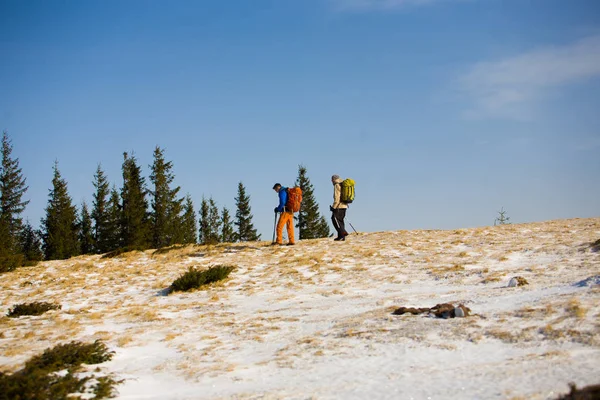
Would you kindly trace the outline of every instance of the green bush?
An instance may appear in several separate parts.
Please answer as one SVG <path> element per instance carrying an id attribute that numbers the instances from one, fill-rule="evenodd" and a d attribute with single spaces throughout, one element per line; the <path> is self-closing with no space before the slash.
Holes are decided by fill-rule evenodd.
<path id="1" fill-rule="evenodd" d="M 187 291 L 198 288 L 205 285 L 225 279 L 235 267 L 229 266 L 219 265 L 217 266 L 211 267 L 207 270 L 198 270 L 194 267 L 190 267 L 188 271 L 175 280 L 170 287 L 170 292 L 179 291 Z"/>
<path id="2" fill-rule="evenodd" d="M 86 344 L 75 342 L 56 346 L 50 349 L 46 349 L 43 354 L 33 357 L 26 363 L 24 368 L 11 375 L 0 372 L 0 400 L 19 399 L 54 400 L 65 400 L 72 398 L 71 394 L 89 392 L 85 383 L 94 382 L 90 387 L 95 399 L 114 397 L 114 386 L 122 381 L 115 381 L 112 377 L 106 376 L 97 377 L 93 375 L 79 377 L 75 374 L 81 370 L 81 364 L 98 364 L 110 360 L 113 355 L 101 341 L 98 340 L 91 344 Z M 67 369 L 67 373 L 62 376 L 56 373 Z"/>
<path id="3" fill-rule="evenodd" d="M 6 256 L 0 256 L 0 273 L 9 272 L 14 270 L 24 264 L 24 260 L 23 256 L 10 254 Z"/>
<path id="4" fill-rule="evenodd" d="M 8 317 L 15 318 L 22 316 L 29 315 L 35 315 L 33 316 L 41 315 L 50 310 L 62 309 L 60 305 L 44 302 L 34 302 L 28 303 L 18 304 L 14 305 L 12 309 L 9 310 Z"/>

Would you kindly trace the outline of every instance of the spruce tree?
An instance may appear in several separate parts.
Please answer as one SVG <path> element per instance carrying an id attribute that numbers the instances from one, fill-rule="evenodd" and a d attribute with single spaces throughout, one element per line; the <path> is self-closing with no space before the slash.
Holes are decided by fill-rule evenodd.
<path id="1" fill-rule="evenodd" d="M 235 199 L 236 203 L 236 207 L 235 224 L 237 228 L 236 237 L 237 241 L 243 242 L 246 241 L 256 241 L 260 240 L 260 236 L 255 228 L 253 227 L 250 203 L 250 196 L 247 195 L 245 188 L 242 182 L 239 182 L 238 187 L 238 195 Z"/>
<path id="2" fill-rule="evenodd" d="M 208 239 L 210 236 L 210 229 L 208 221 L 209 207 L 208 202 L 203 196 L 201 203 L 199 213 L 199 232 L 198 239 L 200 244 L 206 244 Z"/>
<path id="3" fill-rule="evenodd" d="M 181 242 L 181 216 L 183 199 L 176 198 L 181 187 L 170 188 L 175 177 L 171 171 L 173 165 L 171 161 L 166 162 L 164 156 L 164 150 L 157 146 L 154 151 L 154 162 L 151 166 L 151 172 L 150 179 L 153 185 L 153 189 L 150 193 L 152 210 L 151 214 L 152 230 L 152 245 L 157 248 L 167 246 L 177 242 Z"/>
<path id="4" fill-rule="evenodd" d="M 193 202 L 190 195 L 188 194 L 185 199 L 184 210 L 182 220 L 181 233 L 182 231 L 182 239 L 181 243 L 186 244 L 195 244 L 197 239 L 197 226 L 196 217 L 194 209 Z"/>
<path id="5" fill-rule="evenodd" d="M 216 203 L 212 197 L 209 200 L 209 212 L 208 217 L 210 229 L 210 243 L 217 243 L 221 241 L 221 222 L 219 210 Z"/>
<path id="6" fill-rule="evenodd" d="M 330 233 L 329 227 L 324 216 L 319 213 L 319 208 L 314 195 L 314 189 L 307 175 L 307 169 L 303 166 L 299 164 L 298 175 L 295 185 L 301 187 L 302 193 L 302 205 L 298 214 L 296 227 L 299 227 L 299 239 L 310 239 L 328 237 Z"/>
<path id="7" fill-rule="evenodd" d="M 72 204 L 72 200 L 68 193 L 67 183 L 62 177 L 58 168 L 58 162 L 55 162 L 52 184 L 53 188 L 50 190 L 48 204 L 46 211 L 46 217 L 42 219 L 42 228 L 43 248 L 45 259 L 49 260 L 56 259 L 66 259 L 79 254 L 78 232 L 77 219 L 77 210 Z"/>
<path id="8" fill-rule="evenodd" d="M 78 234 L 80 250 L 81 254 L 91 254 L 95 252 L 95 247 L 94 242 L 92 220 L 85 200 L 82 204 L 81 211 L 79 218 L 78 226 L 79 230 Z"/>
<path id="9" fill-rule="evenodd" d="M 114 185 L 110 192 L 110 196 L 107 204 L 106 217 L 106 234 L 101 251 L 103 253 L 115 250 L 123 246 L 123 240 L 121 232 L 122 213 L 119 194 L 116 188 Z"/>
<path id="10" fill-rule="evenodd" d="M 12 153 L 13 147 L 6 131 L 3 131 L 0 166 L 0 263 L 7 265 L 11 265 L 11 269 L 19 265 L 21 261 L 21 252 L 19 244 L 22 227 L 22 220 L 21 215 L 29 201 L 23 201 L 22 198 L 28 188 L 25 183 L 25 179 L 20 168 L 18 159 L 12 159 Z"/>
<path id="11" fill-rule="evenodd" d="M 233 226 L 233 222 L 231 218 L 229 210 L 224 206 L 221 213 L 221 242 L 230 243 L 235 242 L 236 235 Z"/>
<path id="12" fill-rule="evenodd" d="M 93 236 L 95 244 L 95 252 L 100 253 L 111 251 L 110 238 L 113 233 L 108 225 L 108 198 L 110 193 L 108 180 L 99 163 L 95 174 L 93 184 L 96 190 L 93 196 L 93 202 L 91 216 L 93 223 Z"/>
<path id="13" fill-rule="evenodd" d="M 200 212 L 200 243 L 205 244 L 215 244 L 220 242 L 220 233 L 221 223 L 218 209 L 216 203 L 211 197 L 208 201 L 204 198 L 202 200 Z"/>
<path id="14" fill-rule="evenodd" d="M 24 225 L 21 234 L 21 248 L 26 261 L 34 263 L 43 259 L 43 255 L 41 247 L 40 233 L 33 229 L 28 220 Z"/>
<path id="15" fill-rule="evenodd" d="M 123 241 L 123 246 L 128 249 L 144 250 L 150 247 L 150 222 L 148 216 L 148 204 L 145 196 L 146 192 L 145 179 L 141 174 L 141 170 L 135 157 L 124 152 L 124 161 L 122 166 L 123 178 L 123 186 L 121 190 L 122 210 L 121 232 Z"/>

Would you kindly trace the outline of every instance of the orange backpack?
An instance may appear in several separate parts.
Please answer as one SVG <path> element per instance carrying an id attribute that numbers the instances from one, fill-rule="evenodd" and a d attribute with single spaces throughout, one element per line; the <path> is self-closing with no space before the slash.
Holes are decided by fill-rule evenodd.
<path id="1" fill-rule="evenodd" d="M 300 187 L 296 186 L 297 187 L 288 188 L 287 190 L 288 198 L 285 207 L 287 211 L 295 212 L 299 212 L 302 200 L 302 191 Z"/>

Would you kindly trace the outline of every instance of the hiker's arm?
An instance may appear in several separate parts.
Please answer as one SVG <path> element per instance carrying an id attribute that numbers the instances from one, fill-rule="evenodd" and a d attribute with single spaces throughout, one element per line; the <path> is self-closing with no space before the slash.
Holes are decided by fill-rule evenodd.
<path id="1" fill-rule="evenodd" d="M 334 186 L 334 192 L 332 208 L 335 209 L 336 209 L 340 206 L 341 202 L 340 200 L 341 196 L 341 185 L 336 183 Z"/>
<path id="2" fill-rule="evenodd" d="M 278 211 L 276 212 L 283 212 L 284 210 L 285 205 L 287 201 L 287 192 L 282 188 L 279 192 L 279 204 L 276 210 Z"/>

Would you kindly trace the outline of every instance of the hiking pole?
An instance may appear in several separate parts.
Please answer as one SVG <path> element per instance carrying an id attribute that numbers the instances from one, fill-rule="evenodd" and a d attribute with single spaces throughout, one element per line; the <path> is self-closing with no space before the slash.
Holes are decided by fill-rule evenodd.
<path id="1" fill-rule="evenodd" d="M 273 236 L 272 243 L 276 242 L 275 241 L 276 224 L 277 222 L 277 213 L 276 210 L 274 214 L 275 218 L 274 221 Z"/>
<path id="2" fill-rule="evenodd" d="M 351 223 L 352 222 L 348 221 L 349 224 L 357 235 L 358 235 L 358 233 Z"/>

